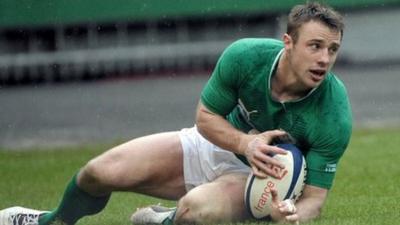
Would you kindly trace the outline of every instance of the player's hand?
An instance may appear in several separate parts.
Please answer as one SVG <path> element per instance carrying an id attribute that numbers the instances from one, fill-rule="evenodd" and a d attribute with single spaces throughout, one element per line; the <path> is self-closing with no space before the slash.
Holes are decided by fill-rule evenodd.
<path id="1" fill-rule="evenodd" d="M 287 199 L 283 201 L 279 201 L 278 196 L 278 194 L 276 190 L 272 188 L 271 191 L 272 201 L 271 210 L 271 216 L 274 221 L 282 223 L 299 224 L 299 217 L 297 213 L 297 209 L 295 205 L 293 200 L 289 199 Z"/>
<path id="2" fill-rule="evenodd" d="M 280 169 L 275 169 L 278 168 L 284 169 L 284 165 L 280 162 L 272 157 L 273 155 L 278 154 L 288 154 L 285 150 L 275 146 L 271 145 L 272 141 L 282 136 L 286 136 L 288 134 L 281 130 L 274 130 L 256 134 L 256 132 L 252 131 L 249 132 L 247 144 L 245 147 L 244 155 L 245 155 L 252 168 L 254 175 L 261 178 L 265 178 L 268 176 L 279 178 L 279 173 Z"/>

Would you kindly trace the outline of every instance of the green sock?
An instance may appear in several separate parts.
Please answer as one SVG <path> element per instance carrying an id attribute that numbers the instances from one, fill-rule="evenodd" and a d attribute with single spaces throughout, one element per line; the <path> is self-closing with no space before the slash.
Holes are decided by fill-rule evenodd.
<path id="1" fill-rule="evenodd" d="M 97 213 L 101 211 L 106 205 L 109 199 L 110 195 L 102 197 L 96 197 L 92 196 L 79 188 L 76 181 L 77 175 L 72 178 L 66 189 L 62 200 L 58 208 L 51 212 L 46 214 L 41 215 L 39 219 L 39 225 L 49 225 L 53 223 L 58 223 L 70 225 L 74 224 L 81 218 L 88 215 L 92 215 Z"/>

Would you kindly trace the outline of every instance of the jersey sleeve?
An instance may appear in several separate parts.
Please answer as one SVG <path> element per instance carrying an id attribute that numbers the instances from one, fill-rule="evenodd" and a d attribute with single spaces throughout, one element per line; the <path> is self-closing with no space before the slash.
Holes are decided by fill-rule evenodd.
<path id="1" fill-rule="evenodd" d="M 231 112 L 233 108 L 237 105 L 238 93 L 239 85 L 240 87 L 242 66 L 240 60 L 244 46 L 243 40 L 239 40 L 228 47 L 223 53 L 219 59 L 215 68 L 211 76 L 206 85 L 202 91 L 201 96 L 201 101 L 209 110 L 222 116 L 225 116 Z"/>
<path id="2" fill-rule="evenodd" d="M 312 135 L 314 140 L 306 156 L 307 166 L 307 176 L 306 183 L 315 186 L 327 189 L 331 188 L 336 173 L 337 165 L 348 145 L 350 140 L 352 129 L 352 118 L 350 104 L 344 89 L 344 91 L 337 94 L 335 99 L 325 99 L 324 102 L 330 105 L 329 106 L 321 105 L 321 111 Z"/>
<path id="3" fill-rule="evenodd" d="M 327 189 L 329 189 L 332 187 L 334 178 L 336 173 L 337 165 L 347 146 L 348 142 L 348 138 L 344 137 L 342 134 L 339 139 L 335 140 L 331 140 L 333 143 L 327 145 L 324 142 L 324 147 L 319 147 L 311 148 L 306 157 L 307 165 L 307 177 L 306 182 L 307 184 Z"/>

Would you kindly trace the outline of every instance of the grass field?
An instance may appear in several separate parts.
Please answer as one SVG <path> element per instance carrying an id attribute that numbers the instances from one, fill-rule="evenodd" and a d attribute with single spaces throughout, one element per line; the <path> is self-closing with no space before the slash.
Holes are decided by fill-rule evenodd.
<path id="1" fill-rule="evenodd" d="M 308 224 L 319 225 L 338 224 L 342 225 L 367 224 L 384 224 L 391 225 L 400 224 L 400 187 L 399 145 L 400 129 L 393 129 L 389 130 L 355 130 L 351 143 L 340 164 L 334 187 L 331 191 L 328 201 L 324 208 L 321 218 Z M 94 145 L 52 150 L 14 151 L 0 150 L 0 209 L 16 205 L 48 210 L 57 205 L 66 184 L 74 173 L 88 160 L 112 145 Z M 130 193 L 115 193 L 111 199 L 106 209 L 101 214 L 80 220 L 79 224 L 96 225 L 130 225 L 128 218 L 132 211 L 139 207 L 160 202 L 166 205 L 173 205 L 173 202 L 164 201 Z"/>

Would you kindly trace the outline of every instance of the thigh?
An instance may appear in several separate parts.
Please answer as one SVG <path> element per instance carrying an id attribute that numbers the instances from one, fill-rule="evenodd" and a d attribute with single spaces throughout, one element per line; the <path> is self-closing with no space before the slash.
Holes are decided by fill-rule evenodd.
<path id="1" fill-rule="evenodd" d="M 178 204 L 178 209 L 176 217 L 177 224 L 194 223 L 198 224 L 213 223 L 227 223 L 243 221 L 250 217 L 245 208 L 244 197 L 244 192 L 248 173 L 232 173 L 220 176 L 215 181 L 198 186 L 190 191 L 182 198 Z"/>
<path id="2" fill-rule="evenodd" d="M 108 191 L 131 191 L 158 197 L 170 199 L 177 199 L 186 193 L 185 188 L 183 174 L 183 153 L 178 132 L 166 132 L 137 138 L 109 150 L 89 162 L 86 169 L 90 173 L 95 173 L 99 178 L 101 184 L 111 190 Z M 85 187 L 88 189 L 97 189 L 94 183 L 93 187 Z M 83 186 L 90 186 L 90 184 L 83 184 Z M 83 173 L 86 171 L 84 167 Z"/>

